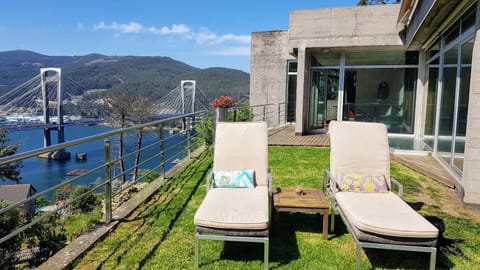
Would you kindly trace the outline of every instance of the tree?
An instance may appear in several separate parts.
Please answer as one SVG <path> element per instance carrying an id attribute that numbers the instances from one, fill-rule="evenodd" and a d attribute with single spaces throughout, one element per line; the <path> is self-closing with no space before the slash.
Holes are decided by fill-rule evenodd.
<path id="1" fill-rule="evenodd" d="M 15 162 L 8 164 L 0 165 L 0 179 L 3 180 L 7 179 L 15 182 L 19 182 L 21 180 L 19 168 L 21 168 L 21 162 Z M 10 144 L 10 140 L 7 137 L 8 131 L 4 129 L 0 128 L 0 158 L 10 156 L 15 154 L 18 148 L 18 144 Z"/>
<path id="2" fill-rule="evenodd" d="M 393 4 L 400 3 L 400 0 L 359 0 L 358 4 L 356 5 L 361 6 L 373 5 L 388 4 Z"/>
<path id="3" fill-rule="evenodd" d="M 118 90 L 120 91 L 115 91 L 108 94 L 103 98 L 105 104 L 111 109 L 112 117 L 118 121 L 115 124 L 121 128 L 127 127 L 130 121 L 128 117 L 131 116 L 134 103 L 133 102 L 136 98 L 130 91 L 126 90 Z M 124 134 L 119 134 L 118 155 L 118 161 L 120 173 L 120 177 L 122 184 L 126 182 L 125 167 L 123 158 L 124 152 Z"/>
<path id="4" fill-rule="evenodd" d="M 153 120 L 155 115 L 154 106 L 154 102 L 149 98 L 141 96 L 137 96 L 133 101 L 132 114 L 132 119 L 135 124 L 140 124 L 148 122 Z M 137 142 L 136 151 L 133 170 L 132 182 L 136 182 L 138 171 L 138 165 L 140 161 L 140 150 L 141 150 L 144 131 L 144 128 L 138 130 L 137 137 Z"/>
<path id="5" fill-rule="evenodd" d="M 117 125 L 122 128 L 129 126 L 131 124 L 141 124 L 153 120 L 155 114 L 154 107 L 154 103 L 152 99 L 144 96 L 139 96 L 128 90 L 119 90 L 111 93 L 104 98 L 105 103 L 109 106 L 113 117 L 118 120 Z M 135 158 L 134 162 L 132 182 L 135 182 L 138 174 L 138 165 L 140 161 L 140 150 L 142 146 L 142 142 L 144 133 L 144 129 L 140 129 L 137 134 L 137 141 Z M 126 181 L 124 160 L 123 162 L 125 134 L 119 134 L 119 153 L 118 157 L 122 184 Z"/>

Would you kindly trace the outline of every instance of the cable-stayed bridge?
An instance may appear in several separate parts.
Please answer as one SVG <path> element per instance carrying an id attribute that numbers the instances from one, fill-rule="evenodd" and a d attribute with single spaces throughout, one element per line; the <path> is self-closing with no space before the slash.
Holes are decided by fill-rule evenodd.
<path id="1" fill-rule="evenodd" d="M 87 90 L 73 80 L 63 77 L 60 68 L 41 68 L 40 74 L 23 83 L 0 96 L 0 126 L 7 127 L 42 127 L 44 134 L 44 147 L 51 146 L 51 132 L 57 132 L 57 142 L 62 144 L 65 140 L 64 131 L 66 119 L 65 115 L 68 111 L 65 106 L 72 108 L 81 104 L 88 110 L 92 107 L 103 103 L 101 90 Z M 180 85 L 172 90 L 166 95 L 155 103 L 154 110 L 158 115 L 175 115 L 188 114 L 208 108 L 209 99 L 201 89 L 197 87 L 195 81 L 181 81 Z M 71 158 L 69 153 L 62 150 L 51 154 L 47 158 L 60 159 Z"/>
<path id="2" fill-rule="evenodd" d="M 191 80 L 184 80 L 186 81 L 181 81 L 180 85 L 173 89 L 166 95 L 159 100 L 156 104 L 156 112 L 159 114 L 177 115 L 181 114 L 192 113 L 194 112 L 208 109 L 210 100 L 204 92 L 200 88 L 196 86 L 196 82 Z"/>
<path id="3" fill-rule="evenodd" d="M 61 71 L 56 69 L 41 69 L 45 71 L 12 89 L 0 95 L 0 115 L 9 119 L 17 117 L 17 119 L 27 119 L 31 121 L 40 121 L 46 125 L 44 110 L 47 109 L 50 119 L 57 119 L 59 110 L 54 110 L 61 105 L 63 114 L 71 114 L 70 108 L 81 104 L 88 108 L 89 104 L 93 107 L 103 103 L 100 93 L 106 90 L 100 89 L 87 89 L 69 78 L 61 75 Z M 180 85 L 173 89 L 166 95 L 155 102 L 155 112 L 159 115 L 175 115 L 184 114 L 207 109 L 209 105 L 210 100 L 204 92 L 197 86 L 195 81 L 181 81 Z M 48 106 L 45 108 L 44 100 L 47 100 Z"/>

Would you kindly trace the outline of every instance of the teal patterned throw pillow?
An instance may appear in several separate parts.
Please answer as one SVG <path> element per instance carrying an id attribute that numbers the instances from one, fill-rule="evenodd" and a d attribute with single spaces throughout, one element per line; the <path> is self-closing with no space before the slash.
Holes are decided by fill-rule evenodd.
<path id="1" fill-rule="evenodd" d="M 214 174 L 214 180 L 213 187 L 215 188 L 219 187 L 234 188 L 254 188 L 254 170 L 239 170 L 237 171 L 214 171 L 213 176 Z"/>

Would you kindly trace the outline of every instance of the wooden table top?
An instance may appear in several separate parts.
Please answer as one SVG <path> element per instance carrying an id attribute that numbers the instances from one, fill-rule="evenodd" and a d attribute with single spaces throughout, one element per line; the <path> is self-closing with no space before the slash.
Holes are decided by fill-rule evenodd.
<path id="1" fill-rule="evenodd" d="M 283 207 L 290 208 L 313 209 L 328 209 L 329 205 L 325 198 L 323 192 L 319 189 L 304 189 L 304 195 L 297 195 L 294 188 L 276 188 L 273 193 L 274 197 L 274 207 L 279 208 Z"/>

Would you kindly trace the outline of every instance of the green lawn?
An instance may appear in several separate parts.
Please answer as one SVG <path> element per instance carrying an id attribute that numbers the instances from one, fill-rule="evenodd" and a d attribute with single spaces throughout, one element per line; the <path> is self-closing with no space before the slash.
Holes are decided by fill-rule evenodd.
<path id="1" fill-rule="evenodd" d="M 205 152 L 164 186 L 161 191 L 137 210 L 134 214 L 119 225 L 112 233 L 96 246 L 77 263 L 76 269 L 193 269 L 194 232 L 193 217 L 205 194 L 204 178 L 211 165 L 211 152 Z M 476 213 L 453 207 L 452 196 L 447 190 L 431 180 L 395 163 L 392 166 L 392 175 L 405 185 L 405 199 L 423 215 L 428 217 L 434 223 L 444 226 L 437 258 L 437 267 L 444 269 L 477 269 L 480 264 L 480 226 L 470 214 Z M 273 224 L 270 239 L 270 269 L 353 269 L 355 264 L 355 244 L 352 238 L 347 232 L 340 218 L 336 218 L 336 228 L 334 233 L 330 233 L 328 242 L 321 239 L 321 216 L 313 214 L 281 214 L 279 224 Z M 322 188 L 323 170 L 329 166 L 329 150 L 322 148 L 300 147 L 269 147 L 269 157 L 274 186 L 291 187 L 301 184 L 308 188 Z M 263 262 L 263 246 L 259 244 L 225 243 L 214 241 L 201 241 L 201 269 L 260 269 Z M 428 257 L 417 253 L 369 250 L 365 250 L 362 259 L 362 269 L 398 268 L 402 269 L 423 268 L 428 267 Z"/>

